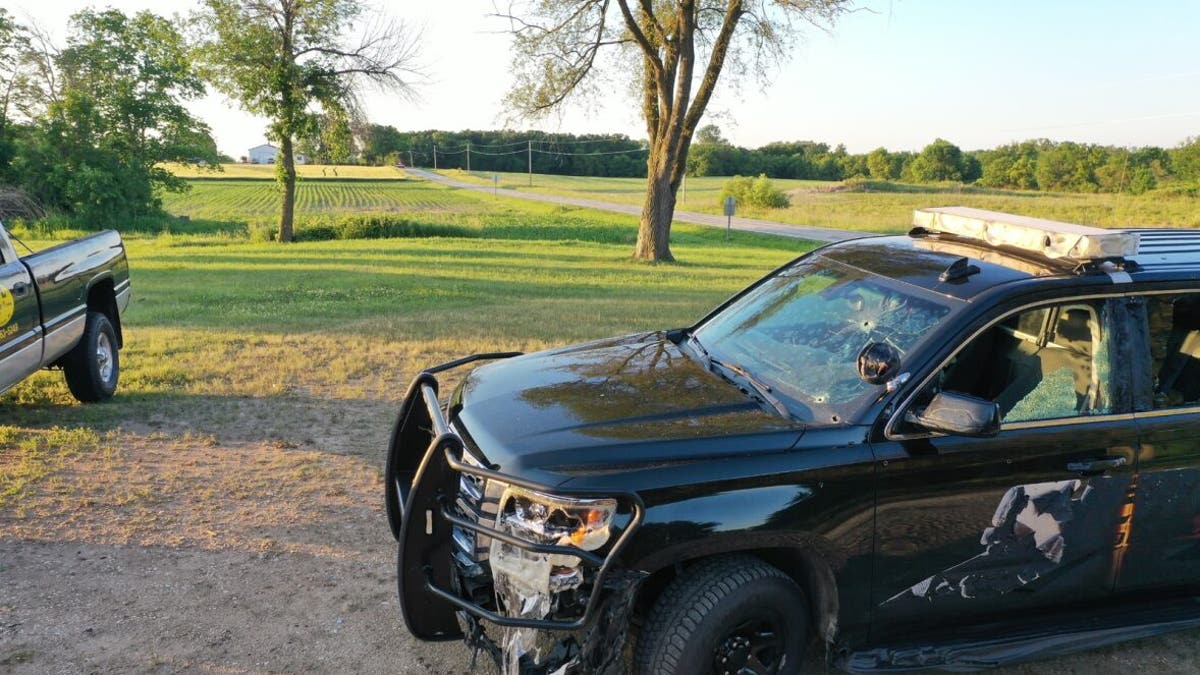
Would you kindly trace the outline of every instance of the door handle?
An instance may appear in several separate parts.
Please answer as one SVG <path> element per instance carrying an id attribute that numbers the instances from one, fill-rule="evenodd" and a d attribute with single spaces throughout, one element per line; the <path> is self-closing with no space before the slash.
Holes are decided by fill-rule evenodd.
<path id="1" fill-rule="evenodd" d="M 1067 464 L 1067 471 L 1085 473 L 1098 473 L 1119 468 L 1123 466 L 1127 463 L 1127 459 L 1123 456 L 1108 457 L 1090 460 L 1071 462 Z"/>

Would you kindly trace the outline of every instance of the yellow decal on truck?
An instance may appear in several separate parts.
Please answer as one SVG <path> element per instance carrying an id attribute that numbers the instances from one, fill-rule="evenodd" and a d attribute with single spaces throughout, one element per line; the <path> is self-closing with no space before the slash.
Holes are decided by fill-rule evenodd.
<path id="1" fill-rule="evenodd" d="M 7 287 L 0 285 L 0 326 L 5 325 L 12 319 L 14 313 L 15 305 L 14 299 L 12 293 Z"/>

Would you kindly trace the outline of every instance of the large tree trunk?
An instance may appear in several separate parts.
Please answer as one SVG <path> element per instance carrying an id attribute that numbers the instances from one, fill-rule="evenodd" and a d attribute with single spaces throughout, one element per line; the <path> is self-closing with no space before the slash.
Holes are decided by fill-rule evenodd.
<path id="1" fill-rule="evenodd" d="M 640 221 L 635 251 L 635 258 L 650 261 L 674 261 L 669 244 L 670 231 L 676 202 L 676 191 L 672 179 L 671 171 L 660 163 L 658 167 L 651 167 L 647 180 L 647 188 Z"/>
<path id="2" fill-rule="evenodd" d="M 281 140 L 281 148 L 283 187 L 279 236 L 279 241 L 284 243 L 293 241 L 294 236 L 294 214 L 296 183 L 297 179 L 294 157 L 293 140 L 285 134 Z"/>

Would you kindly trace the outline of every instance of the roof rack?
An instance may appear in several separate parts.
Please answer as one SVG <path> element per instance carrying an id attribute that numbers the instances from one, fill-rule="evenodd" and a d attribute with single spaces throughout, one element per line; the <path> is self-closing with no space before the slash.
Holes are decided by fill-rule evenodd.
<path id="1" fill-rule="evenodd" d="M 1139 236 L 1136 232 L 1100 228 L 965 207 L 942 207 L 915 210 L 913 222 L 915 227 L 929 232 L 944 233 L 979 241 L 991 246 L 1006 246 L 1039 254 L 1052 259 L 1062 258 L 1082 262 L 1120 259 L 1138 254 Z"/>

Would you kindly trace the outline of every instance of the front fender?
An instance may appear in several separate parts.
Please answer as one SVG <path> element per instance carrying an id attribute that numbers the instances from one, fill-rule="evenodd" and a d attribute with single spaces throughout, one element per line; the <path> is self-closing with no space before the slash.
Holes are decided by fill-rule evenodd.
<path id="1" fill-rule="evenodd" d="M 873 499 L 869 489 L 849 505 L 830 493 L 831 482 L 815 479 L 810 483 L 762 486 L 716 492 L 649 506 L 642 526 L 625 558 L 629 566 L 652 574 L 677 564 L 724 553 L 747 552 L 759 555 L 796 579 L 808 593 L 814 622 L 821 637 L 831 642 L 838 637 L 839 626 L 865 624 L 868 609 L 869 555 L 873 524 Z M 835 516 L 828 508 L 835 502 L 841 507 Z"/>

